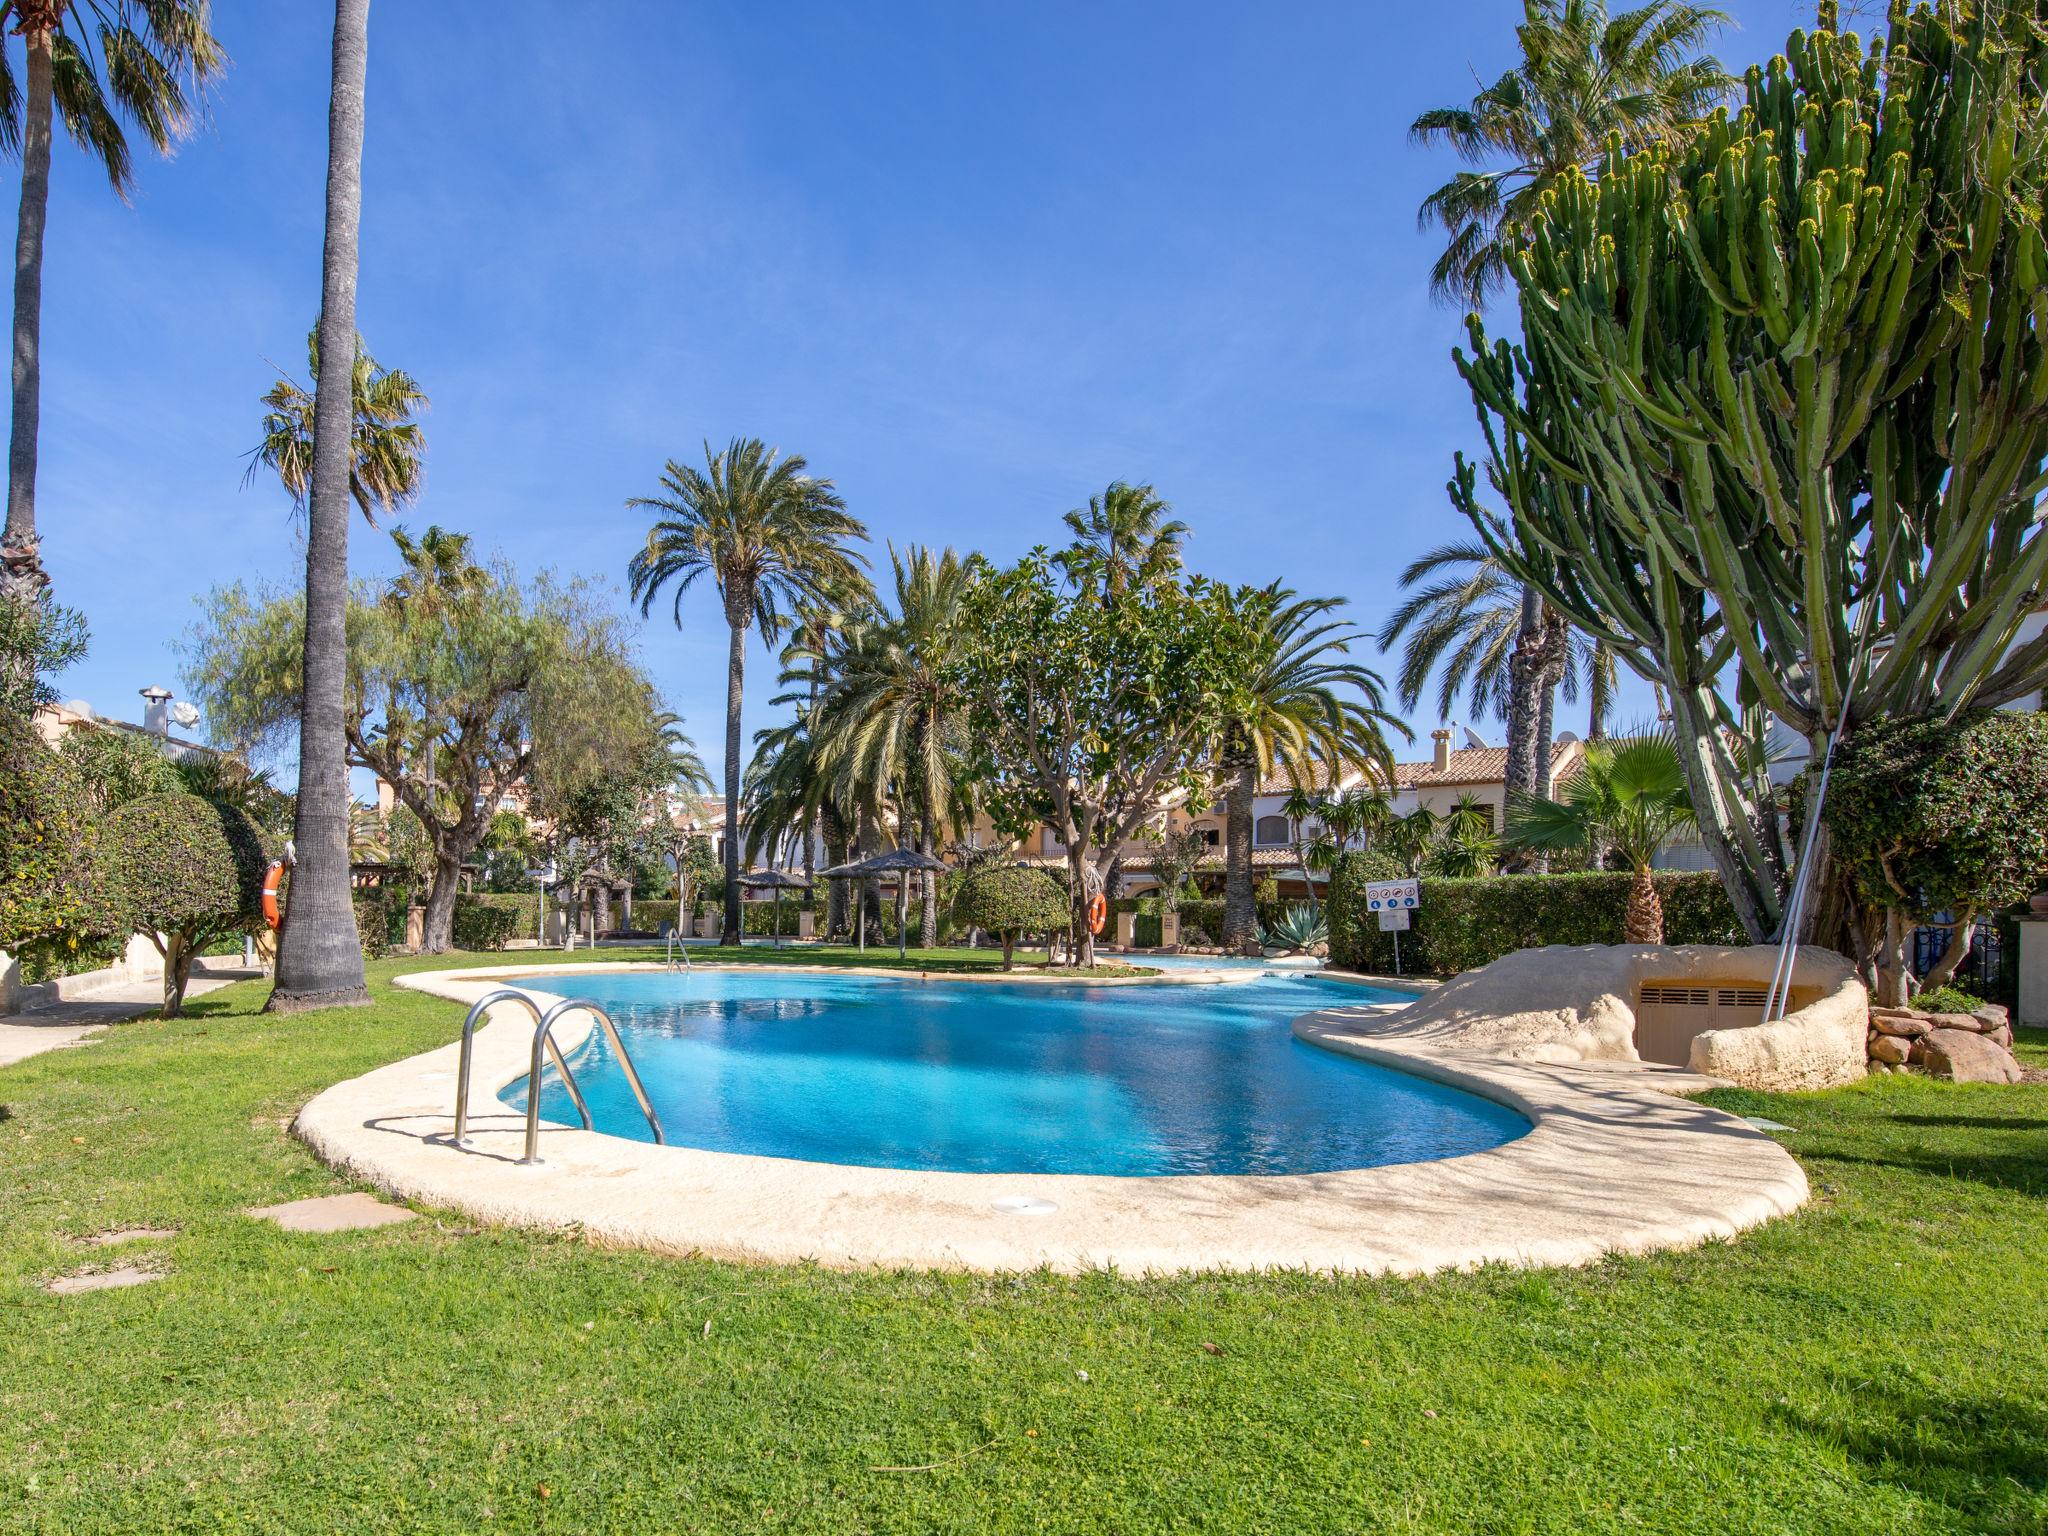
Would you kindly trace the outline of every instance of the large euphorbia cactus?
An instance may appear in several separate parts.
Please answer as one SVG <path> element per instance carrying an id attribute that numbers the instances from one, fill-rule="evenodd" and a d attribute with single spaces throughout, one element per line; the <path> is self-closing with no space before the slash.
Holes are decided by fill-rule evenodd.
<path id="1" fill-rule="evenodd" d="M 2048 258 L 2040 226 L 2048 164 L 2043 0 L 1988 0 L 1960 24 L 1926 8 L 1893 11 L 1888 39 L 1866 49 L 1852 33 L 1794 33 L 1784 56 L 1748 73 L 1745 104 L 1684 145 L 1614 154 L 1600 183 L 1570 175 L 1544 201 L 1514 257 L 1524 344 L 1489 343 L 1477 316 L 1458 364 L 1477 402 L 1504 514 L 1486 506 L 1477 467 L 1461 459 L 1451 493 L 1503 559 L 1644 675 L 1665 684 L 1702 833 L 1754 938 L 1778 926 L 1786 860 L 1764 770 L 1730 744 L 1742 710 L 1767 710 L 1818 744 L 1837 724 L 2002 703 L 2048 681 L 2048 639 L 2014 643 L 2048 576 L 2037 506 L 2048 487 Z"/>

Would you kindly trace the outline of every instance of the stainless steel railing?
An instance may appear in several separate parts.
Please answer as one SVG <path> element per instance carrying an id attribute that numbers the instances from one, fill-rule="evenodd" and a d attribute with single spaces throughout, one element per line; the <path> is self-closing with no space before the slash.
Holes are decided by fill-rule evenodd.
<path id="1" fill-rule="evenodd" d="M 666 968 L 673 970 L 678 968 L 678 958 L 680 958 L 680 968 L 686 971 L 694 969 L 687 947 L 683 943 L 679 929 L 672 927 L 666 940 L 665 961 Z"/>
<path id="2" fill-rule="evenodd" d="M 558 1001 L 543 1014 L 530 995 L 507 987 L 488 994 L 474 1004 L 465 1018 L 459 1058 L 455 1113 L 454 1142 L 467 1145 L 467 1115 L 475 1023 L 500 1002 L 518 1002 L 536 1018 L 527 1083 L 526 1132 L 522 1165 L 538 1165 L 543 1161 L 538 1154 L 540 1082 L 545 1060 L 552 1060 L 578 1114 L 583 1129 L 592 1129 L 592 1120 L 579 1085 L 551 1033 L 556 1022 L 562 1015 L 579 1010 L 587 1011 L 604 1031 L 657 1144 L 666 1144 L 665 1133 L 616 1026 L 602 1007 L 572 998 Z"/>

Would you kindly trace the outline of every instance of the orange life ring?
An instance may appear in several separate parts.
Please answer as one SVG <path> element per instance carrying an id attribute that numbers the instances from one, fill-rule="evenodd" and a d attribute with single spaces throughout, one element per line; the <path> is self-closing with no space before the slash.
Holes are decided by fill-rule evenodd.
<path id="1" fill-rule="evenodd" d="M 1100 935 L 1105 928 L 1108 911 L 1108 904 L 1104 893 L 1098 892 L 1091 899 L 1087 908 L 1089 928 L 1092 935 Z"/>
<path id="2" fill-rule="evenodd" d="M 281 925 L 281 916 L 278 898 L 285 867 L 284 860 L 273 860 L 267 867 L 262 884 L 261 899 L 262 914 L 269 928 L 276 931 Z"/>

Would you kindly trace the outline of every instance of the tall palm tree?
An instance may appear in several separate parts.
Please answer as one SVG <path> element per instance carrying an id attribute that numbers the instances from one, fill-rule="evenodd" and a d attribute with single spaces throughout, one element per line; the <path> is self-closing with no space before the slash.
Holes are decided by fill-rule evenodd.
<path id="1" fill-rule="evenodd" d="M 1516 650 L 1524 644 L 1526 590 L 1484 545 L 1455 541 L 1429 551 L 1406 566 L 1399 581 L 1409 594 L 1377 637 L 1383 651 L 1402 641 L 1402 661 L 1395 680 L 1403 707 L 1414 709 L 1435 676 L 1438 718 L 1451 719 L 1463 690 L 1469 719 L 1527 717 L 1525 752 L 1539 773 L 1535 743 L 1555 740 L 1555 695 L 1576 703 L 1583 693 L 1588 707 L 1588 739 L 1605 736 L 1616 687 L 1616 663 L 1608 645 L 1571 625 L 1560 612 L 1537 599 L 1538 648 L 1533 665 L 1515 666 Z M 1532 709 L 1519 706 L 1515 694 L 1525 676 L 1537 691 Z M 1525 782 L 1519 776 L 1514 788 L 1536 788 L 1534 773 Z"/>
<path id="2" fill-rule="evenodd" d="M 1573 167 L 1598 176 L 1612 134 L 1628 147 L 1688 130 L 1707 116 L 1734 84 L 1713 57 L 1700 52 L 1727 19 L 1720 10 L 1674 0 L 1657 0 L 1610 16 L 1604 0 L 1524 0 L 1524 21 L 1517 31 L 1521 60 L 1464 106 L 1432 109 L 1414 119 L 1410 139 L 1423 145 L 1448 144 L 1468 166 L 1424 199 L 1418 214 L 1421 227 L 1440 226 L 1450 239 L 1431 271 L 1432 292 L 1441 299 L 1477 309 L 1507 280 L 1507 228 L 1525 223 L 1546 189 Z"/>
<path id="3" fill-rule="evenodd" d="M 955 770 L 960 695 L 946 668 L 948 642 L 971 581 L 970 567 L 952 550 L 913 546 L 900 553 L 892 549 L 894 612 L 885 612 L 850 646 L 819 720 L 821 743 L 838 776 L 856 795 L 878 801 L 895 786 L 899 830 L 917 819 L 916 849 L 936 855 L 943 836 L 972 818 Z M 937 943 L 936 889 L 932 871 L 924 871 L 921 898 L 921 944 L 928 949 Z"/>
<path id="4" fill-rule="evenodd" d="M 866 588 L 865 559 L 847 546 L 868 536 L 829 480 L 812 477 L 802 455 L 781 456 L 757 439 L 735 439 L 719 453 L 704 445 L 706 464 L 702 470 L 669 459 L 663 470 L 661 495 L 630 500 L 629 507 L 651 509 L 659 515 L 628 568 L 631 593 L 645 615 L 663 589 L 673 586 L 672 617 L 680 628 L 684 595 L 699 578 L 709 575 L 718 590 L 729 631 L 725 757 L 725 933 L 740 932 L 741 719 L 746 635 L 753 628 L 771 645 L 782 635 L 788 609 L 807 602 L 822 604 Z"/>
<path id="5" fill-rule="evenodd" d="M 1662 944 L 1664 914 L 1650 874 L 1654 857 L 1670 838 L 1696 823 L 1673 739 L 1666 733 L 1590 744 L 1578 771 L 1563 786 L 1558 800 L 1523 795 L 1510 800 L 1505 841 L 1518 846 L 1551 851 L 1605 849 L 1626 859 L 1634 875 L 1624 923 L 1623 943 Z"/>
<path id="6" fill-rule="evenodd" d="M 362 953 L 354 920 L 348 866 L 350 795 L 343 722 L 346 658 L 347 554 L 351 430 L 350 351 L 354 336 L 369 0 L 336 0 L 320 330 L 323 360 L 316 378 L 313 455 L 309 475 L 305 638 L 295 831 L 296 867 L 278 953 L 275 988 L 265 1007 L 276 1011 L 367 1003 Z"/>
<path id="7" fill-rule="evenodd" d="M 378 512 L 390 513 L 406 506 L 418 493 L 422 478 L 425 439 L 416 417 L 428 407 L 428 398 L 411 374 L 380 366 L 357 335 L 349 388 L 354 422 L 349 492 L 367 522 L 374 528 Z M 305 513 L 313 459 L 313 397 L 296 381 L 283 374 L 264 396 L 263 436 L 253 451 L 245 482 L 262 466 L 274 470 L 291 497 L 295 517 Z M 320 372 L 320 330 L 308 337 L 309 375 L 317 379 Z"/>
<path id="8" fill-rule="evenodd" d="M 1277 584 L 1254 595 L 1262 607 L 1260 667 L 1249 680 L 1243 711 L 1227 723 L 1220 762 L 1226 780 L 1224 949 L 1240 949 L 1256 943 L 1258 922 L 1252 867 L 1254 804 L 1260 782 L 1280 767 L 1301 787 L 1323 770 L 1334 789 L 1346 769 L 1357 768 L 1391 783 L 1393 763 L 1386 732 L 1408 730 L 1384 708 L 1382 679 L 1371 668 L 1343 659 L 1360 632 L 1328 617 L 1344 604 L 1342 599 L 1299 599 Z"/>
<path id="9" fill-rule="evenodd" d="M 54 122 L 60 118 L 77 147 L 103 168 L 118 195 L 126 198 L 133 184 L 128 128 L 136 128 L 158 153 L 166 153 L 193 127 L 195 100 L 227 62 L 210 29 L 209 0 L 0 0 L 0 33 L 23 37 L 26 91 L 5 48 L 0 48 L 0 150 L 21 154 L 22 166 L 14 294 L 11 433 L 5 534 L 0 539 L 0 600 L 34 601 L 48 585 L 39 552 L 35 499 L 40 405 L 41 291 Z"/>
<path id="10" fill-rule="evenodd" d="M 1140 589 L 1176 572 L 1181 566 L 1181 551 L 1188 533 L 1187 525 L 1170 516 L 1171 507 L 1149 486 L 1116 481 L 1084 508 L 1067 512 L 1064 519 L 1073 536 L 1073 544 L 1057 558 L 1061 567 L 1077 584 L 1112 602 L 1121 599 L 1128 590 Z"/>

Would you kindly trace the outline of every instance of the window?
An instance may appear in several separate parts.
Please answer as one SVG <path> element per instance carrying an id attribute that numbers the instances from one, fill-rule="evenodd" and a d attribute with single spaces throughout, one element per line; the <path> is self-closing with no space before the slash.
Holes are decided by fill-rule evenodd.
<path id="1" fill-rule="evenodd" d="M 1206 822 L 1192 824 L 1191 830 L 1198 834 L 1209 847 L 1216 847 L 1220 845 L 1220 832 L 1215 824 Z"/>
<path id="2" fill-rule="evenodd" d="M 1255 825 L 1254 842 L 1261 846 L 1279 846 L 1288 844 L 1290 840 L 1290 829 L 1287 817 L 1276 815 L 1259 817 Z"/>

